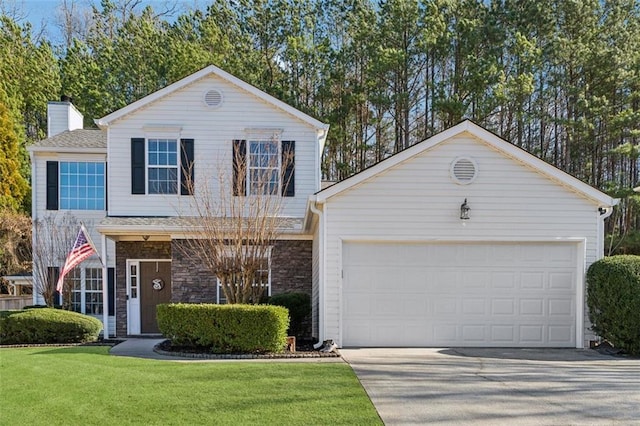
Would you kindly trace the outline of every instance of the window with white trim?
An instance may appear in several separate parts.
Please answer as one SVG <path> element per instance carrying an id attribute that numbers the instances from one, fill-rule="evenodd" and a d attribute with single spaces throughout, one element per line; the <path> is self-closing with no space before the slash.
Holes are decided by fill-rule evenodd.
<path id="1" fill-rule="evenodd" d="M 266 258 L 262 269 L 257 270 L 254 276 L 253 286 L 263 286 L 262 296 L 271 296 L 271 284 L 270 286 L 271 278 L 270 261 Z M 222 282 L 217 278 L 217 304 L 226 304 L 227 302 L 224 292 L 222 288 Z"/>
<path id="2" fill-rule="evenodd" d="M 178 144 L 176 139 L 148 139 L 147 167 L 148 185 L 148 194 L 178 194 Z"/>
<path id="3" fill-rule="evenodd" d="M 89 315 L 103 315 L 103 300 L 102 287 L 103 283 L 102 274 L 102 268 L 75 268 L 65 277 L 65 281 L 69 281 L 69 287 L 71 290 L 71 308 L 73 311 Z"/>
<path id="4" fill-rule="evenodd" d="M 251 195 L 278 195 L 280 186 L 280 160 L 279 141 L 271 140 L 250 140 L 247 145 L 248 153 L 248 174 L 247 178 L 248 192 Z"/>
<path id="5" fill-rule="evenodd" d="M 66 162 L 64 161 L 60 163 L 59 190 L 59 195 L 60 209 L 67 210 L 105 210 L 105 164 L 102 162 Z"/>

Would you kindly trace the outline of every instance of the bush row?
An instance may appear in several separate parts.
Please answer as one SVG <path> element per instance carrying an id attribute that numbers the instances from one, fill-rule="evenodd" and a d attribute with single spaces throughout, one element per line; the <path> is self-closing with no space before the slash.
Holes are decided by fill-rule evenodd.
<path id="1" fill-rule="evenodd" d="M 103 326 L 101 321 L 93 317 L 70 311 L 47 308 L 18 311 L 0 311 L 0 344 L 39 344 L 62 343 L 80 343 L 96 341 Z"/>
<path id="2" fill-rule="evenodd" d="M 285 348 L 289 318 L 287 309 L 281 306 L 255 305 L 177 304 L 163 304 L 157 306 L 157 318 L 159 328 L 163 335 L 171 340 L 173 345 L 191 347 L 204 347 L 214 353 L 254 353 L 281 352 Z"/>
<path id="3" fill-rule="evenodd" d="M 589 268 L 587 274 L 587 303 L 589 310 L 589 316 L 594 332 L 614 345 L 631 354 L 640 354 L 640 256 L 626 255 L 618 255 L 604 258 L 593 263 Z"/>

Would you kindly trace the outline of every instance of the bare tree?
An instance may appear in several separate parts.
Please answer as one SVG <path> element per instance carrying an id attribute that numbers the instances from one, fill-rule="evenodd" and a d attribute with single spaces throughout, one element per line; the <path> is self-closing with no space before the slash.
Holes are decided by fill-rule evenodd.
<path id="1" fill-rule="evenodd" d="M 67 255 L 73 246 L 79 225 L 77 218 L 69 214 L 49 214 L 41 218 L 35 220 L 33 228 L 33 263 L 34 291 L 43 297 L 47 306 L 53 306 L 58 273 L 64 264 Z"/>
<path id="2" fill-rule="evenodd" d="M 292 181 L 293 150 L 286 148 L 284 154 L 280 143 L 275 137 L 270 140 L 259 142 L 236 141 L 233 152 L 233 172 L 223 166 L 217 167 L 218 173 L 214 179 L 200 179 L 201 182 L 213 182 L 215 188 L 208 184 L 194 185 L 192 180 L 189 184 L 193 194 L 193 207 L 196 216 L 188 219 L 187 232 L 188 238 L 176 246 L 185 259 L 201 263 L 218 279 L 227 303 L 259 303 L 268 280 L 270 250 L 274 242 L 287 226 L 287 221 L 281 214 L 284 201 L 282 190 Z"/>
<path id="3" fill-rule="evenodd" d="M 0 209 L 0 294 L 7 292 L 6 284 L 1 276 L 28 272 L 31 267 L 31 249 L 32 245 L 31 238 L 32 227 L 30 218 L 21 214 L 12 211 L 8 209 Z"/>
<path id="4" fill-rule="evenodd" d="M 24 10 L 24 0 L 0 0 L 0 15 L 4 15 L 7 16 L 15 21 L 20 21 L 26 18 L 28 14 Z"/>
<path id="5" fill-rule="evenodd" d="M 87 1 L 73 0 L 62 0 L 56 10 L 55 16 L 57 25 L 62 35 L 64 46 L 68 49 L 72 44 L 75 37 L 81 40 L 86 40 L 87 36 L 92 24 L 92 9 Z"/>

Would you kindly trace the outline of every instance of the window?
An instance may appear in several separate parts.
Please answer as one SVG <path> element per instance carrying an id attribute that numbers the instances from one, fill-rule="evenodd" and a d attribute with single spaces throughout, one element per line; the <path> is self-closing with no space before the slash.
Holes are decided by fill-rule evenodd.
<path id="1" fill-rule="evenodd" d="M 257 139 L 248 141 L 242 140 L 233 140 L 233 195 L 237 196 L 254 195 L 281 195 L 287 197 L 295 197 L 295 141 L 279 141 L 274 139 L 266 140 Z"/>
<path id="2" fill-rule="evenodd" d="M 178 190 L 178 161 L 177 140 L 173 139 L 148 139 L 148 194 L 176 194 Z"/>
<path id="3" fill-rule="evenodd" d="M 249 195 L 273 195 L 278 194 L 280 169 L 278 143 L 274 141 L 250 141 L 248 145 L 249 150 L 248 173 Z"/>
<path id="4" fill-rule="evenodd" d="M 100 162 L 60 162 L 59 181 L 59 195 L 60 209 L 71 210 L 105 210 L 105 164 Z"/>
<path id="5" fill-rule="evenodd" d="M 102 315 L 103 311 L 102 278 L 102 268 L 75 268 L 64 278 L 70 283 L 71 293 L 71 310 L 88 315 Z"/>
<path id="6" fill-rule="evenodd" d="M 270 281 L 271 277 L 270 272 L 270 267 L 269 260 L 265 258 L 264 264 L 262 269 L 256 271 L 254 279 L 253 286 L 262 286 L 262 296 L 271 296 L 271 290 Z M 226 304 L 227 302 L 226 298 L 222 289 L 222 283 L 218 278 L 217 283 L 218 283 L 217 290 L 217 304 Z"/>

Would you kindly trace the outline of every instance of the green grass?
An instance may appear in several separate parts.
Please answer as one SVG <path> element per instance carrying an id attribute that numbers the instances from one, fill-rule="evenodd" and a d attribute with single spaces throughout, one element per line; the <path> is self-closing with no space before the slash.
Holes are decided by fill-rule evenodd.
<path id="1" fill-rule="evenodd" d="M 0 348 L 0 425 L 127 425 L 214 425 L 223 424 L 242 425 L 265 424 L 308 425 L 358 424 L 365 425 L 382 424 L 374 408 L 350 367 L 343 363 L 228 362 L 183 363 L 110 356 L 107 347 L 41 347 L 37 348 Z"/>

